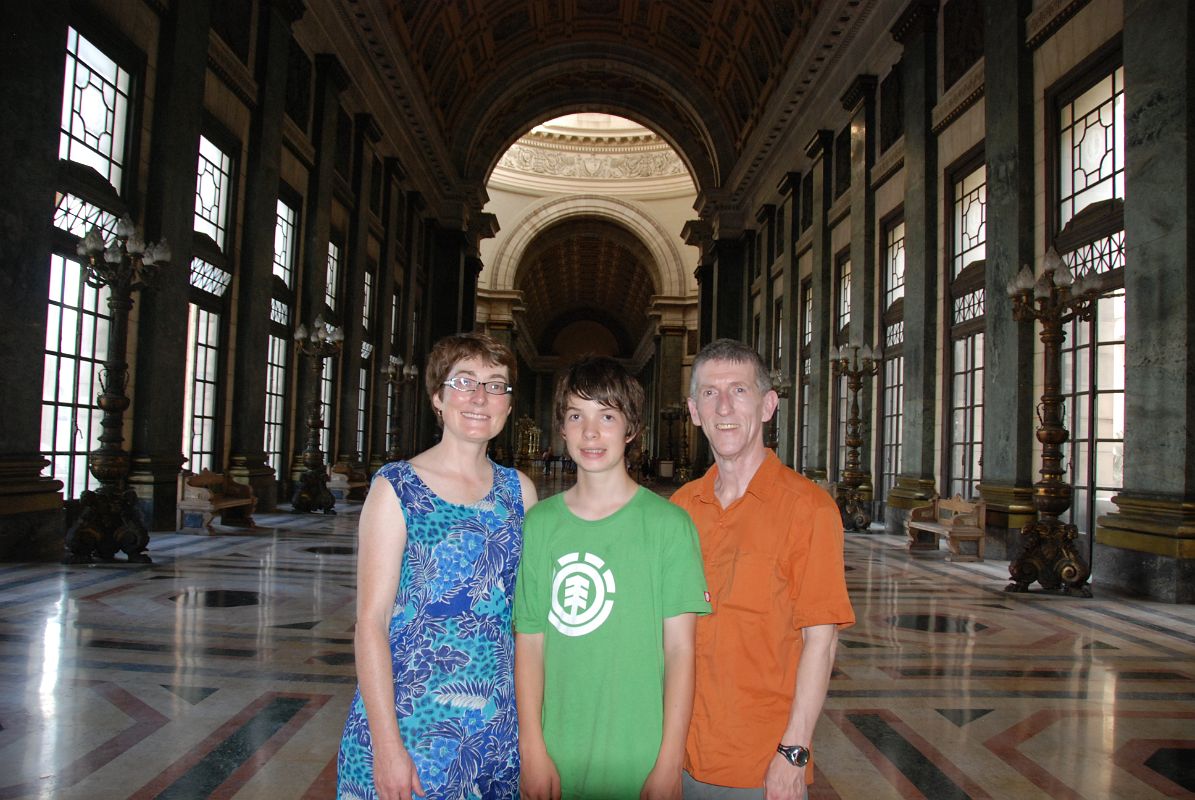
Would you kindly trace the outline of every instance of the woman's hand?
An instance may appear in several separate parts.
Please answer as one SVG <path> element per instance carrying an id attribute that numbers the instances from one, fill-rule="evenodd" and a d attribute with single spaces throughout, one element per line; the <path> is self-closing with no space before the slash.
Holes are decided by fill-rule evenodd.
<path id="1" fill-rule="evenodd" d="M 559 775 L 554 763 L 546 751 L 541 754 L 524 755 L 522 760 L 520 778 L 521 797 L 525 800 L 559 800 L 561 796 L 561 784 Z"/>
<path id="2" fill-rule="evenodd" d="M 375 751 L 373 770 L 375 786 L 380 800 L 410 800 L 414 797 L 422 797 L 424 792 L 414 764 L 406 749 L 400 747 L 396 752 L 385 754 Z"/>

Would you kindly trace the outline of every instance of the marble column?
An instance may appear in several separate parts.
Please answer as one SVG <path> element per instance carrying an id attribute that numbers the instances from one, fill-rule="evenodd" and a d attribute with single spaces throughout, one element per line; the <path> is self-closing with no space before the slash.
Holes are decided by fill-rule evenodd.
<path id="1" fill-rule="evenodd" d="M 1013 558 L 1019 552 L 1019 529 L 1037 515 L 1032 497 L 1034 476 L 1033 351 L 1035 326 L 1014 321 L 1006 286 L 1023 264 L 1034 264 L 1034 125 L 1032 57 L 1025 45 L 1024 20 L 1031 8 L 1031 0 L 984 0 L 985 159 L 987 180 L 984 361 L 984 406 L 999 412 L 984 414 L 982 479 L 979 488 L 986 510 L 986 548 L 989 558 Z"/>
<path id="2" fill-rule="evenodd" d="M 354 117 L 354 139 L 352 145 L 351 187 L 353 199 L 351 210 L 345 264 L 344 302 L 341 317 L 345 332 L 345 343 L 342 351 L 339 392 L 342 399 L 337 440 L 338 444 L 335 459 L 329 458 L 332 463 L 347 463 L 359 467 L 368 454 L 359 451 L 358 428 L 362 411 L 359 398 L 362 366 L 377 373 L 378 356 L 374 354 L 367 360 L 363 354 L 364 332 L 363 327 L 364 281 L 368 259 L 372 148 L 381 138 L 381 132 L 370 114 L 360 113 Z M 366 407 L 366 432 L 368 436 L 368 407 Z M 375 331 L 380 321 L 375 315 L 374 322 Z M 368 439 L 360 443 L 368 448 Z"/>
<path id="3" fill-rule="evenodd" d="M 232 431 L 229 472 L 234 479 L 252 486 L 260 512 L 275 508 L 278 497 L 277 477 L 265 459 L 264 445 L 266 382 L 278 193 L 287 72 L 291 27 L 305 11 L 299 2 L 270 2 L 260 5 L 257 76 L 258 103 L 251 127 L 247 160 L 242 259 L 238 269 L 237 323 L 234 354 L 236 361 L 231 414 Z"/>
<path id="4" fill-rule="evenodd" d="M 931 113 L 936 100 L 937 49 L 936 38 L 938 0 L 912 0 L 890 31 L 903 48 L 902 77 L 904 106 L 905 238 L 904 353 L 904 406 L 902 440 L 902 471 L 887 499 L 885 521 L 888 533 L 899 533 L 909 508 L 922 503 L 935 492 L 935 432 L 939 417 L 936 403 L 938 316 L 938 285 L 937 210 L 938 206 L 937 141 L 931 130 Z"/>
<path id="5" fill-rule="evenodd" d="M 339 95 L 349 85 L 349 77 L 335 55 L 318 53 L 315 58 L 315 83 L 312 125 L 315 162 L 308 176 L 302 266 L 296 322 L 309 326 L 324 311 L 328 252 L 331 228 L 331 209 L 335 164 Z M 311 358 L 296 354 L 298 373 L 296 396 L 298 403 L 295 416 L 297 427 L 291 469 L 291 481 L 299 481 L 305 469 L 302 458 L 307 435 L 306 420 L 311 403 L 318 401 L 319 387 Z M 326 419 L 323 424 L 334 432 L 334 420 Z M 334 362 L 329 358 L 325 363 L 325 369 L 330 369 Z M 326 461 L 333 457 L 333 453 L 324 453 Z"/>
<path id="6" fill-rule="evenodd" d="M 813 319 L 810 349 L 810 361 L 808 419 L 808 450 L 804 455 L 803 472 L 813 480 L 826 480 L 828 473 L 828 446 L 831 427 L 829 396 L 832 378 L 829 362 L 829 350 L 832 344 L 834 311 L 832 303 L 833 289 L 833 271 L 830 232 L 827 220 L 831 201 L 833 132 L 818 129 L 805 148 L 813 184 L 811 240 L 812 266 L 811 284 Z"/>
<path id="7" fill-rule="evenodd" d="M 464 320 L 465 305 L 461 294 L 467 290 L 466 269 L 467 241 L 463 230 L 454 230 L 436 224 L 431 234 L 431 263 L 428 271 L 430 283 L 425 312 L 430 316 L 430 343 L 434 343 L 443 337 L 472 329 L 473 319 Z"/>
<path id="8" fill-rule="evenodd" d="M 5 346 L 0 349 L 0 375 L 4 375 L 4 413 L 0 415 L 0 530 L 0 560 L 52 560 L 64 556 L 62 482 L 40 474 L 49 462 L 40 454 L 41 407 L 56 186 L 68 11 L 66 0 L 53 0 L 35 4 L 17 3 L 8 8 L 0 21 L 0 33 L 5 43 L 0 54 L 0 91 L 9 120 L 20 122 L 0 127 L 0 162 L 6 165 L 6 186 L 0 200 L 0 316 L 5 322 Z"/>
<path id="9" fill-rule="evenodd" d="M 1195 215 L 1191 188 L 1195 178 L 1195 95 L 1195 61 L 1192 57 L 1193 11 L 1190 4 L 1155 0 L 1125 0 L 1123 36 L 1126 134 L 1125 275 L 1126 323 L 1125 428 L 1123 490 L 1113 499 L 1118 511 L 1098 518 L 1093 566 L 1094 582 L 1168 602 L 1195 603 L 1195 353 L 1192 337 L 1195 303 L 1195 276 L 1190 267 L 1195 254 Z"/>
<path id="10" fill-rule="evenodd" d="M 850 253 L 852 267 L 851 298 L 852 317 L 851 340 L 874 347 L 879 345 L 875 334 L 879 326 L 875 314 L 875 302 L 877 275 L 875 238 L 876 230 L 874 191 L 871 185 L 871 168 L 875 159 L 877 133 L 876 112 L 876 75 L 860 74 L 841 97 L 842 106 L 850 115 L 850 152 L 851 156 L 850 215 L 851 228 Z M 859 489 L 863 502 L 871 502 L 874 493 L 870 468 L 873 463 L 873 444 L 878 425 L 873 424 L 874 393 L 879 381 L 877 376 L 864 377 L 859 396 L 860 414 L 863 421 L 863 444 L 860 450 L 860 471 L 866 475 Z"/>
<path id="11" fill-rule="evenodd" d="M 174 530 L 177 499 L 177 476 L 184 460 L 182 451 L 189 283 L 192 248 L 197 167 L 210 33 L 210 0 L 172 4 L 162 18 L 157 58 L 145 211 L 145 235 L 147 240 L 167 239 L 174 258 L 135 299 L 134 312 L 138 318 L 132 425 L 132 461 L 129 482 L 138 495 L 144 522 L 149 530 Z"/>
<path id="12" fill-rule="evenodd" d="M 711 262 L 712 284 L 712 339 L 725 338 L 746 339 L 746 292 L 747 250 L 741 230 L 720 231 L 711 244 L 712 256 Z"/>
<path id="13" fill-rule="evenodd" d="M 392 355 L 401 357 L 406 367 L 407 352 L 400 344 L 403 310 L 399 307 L 397 323 L 398 330 L 392 330 L 393 297 L 397 287 L 401 287 L 403 267 L 397 258 L 399 222 L 397 210 L 400 205 L 395 199 L 402 192 L 398 184 L 403 174 L 397 159 L 388 156 L 383 163 L 382 208 L 383 239 L 375 289 L 375 327 L 379 332 L 374 360 L 374 379 L 378 382 L 372 398 L 370 431 L 371 453 L 368 467 L 371 474 L 387 462 L 387 453 L 391 448 L 390 434 L 389 399 L 393 390 L 382 376 L 382 371 L 388 367 Z M 400 386 L 399 393 L 409 390 L 411 386 Z M 394 413 L 398 414 L 400 406 L 395 402 Z"/>
<path id="14" fill-rule="evenodd" d="M 800 294 L 800 279 L 796 244 L 799 234 L 801 172 L 787 172 L 778 187 L 783 197 L 789 200 L 784 229 L 777 233 L 785 242 L 780 290 L 783 304 L 781 336 L 781 363 L 777 365 L 787 386 L 782 389 L 778 428 L 779 453 L 783 461 L 791 466 L 796 464 L 796 422 L 797 418 L 800 334 L 799 324 Z"/>

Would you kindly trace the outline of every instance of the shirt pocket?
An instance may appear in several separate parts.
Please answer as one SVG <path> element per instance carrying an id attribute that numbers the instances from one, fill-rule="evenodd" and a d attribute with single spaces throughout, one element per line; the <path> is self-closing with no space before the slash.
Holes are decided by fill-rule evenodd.
<path id="1" fill-rule="evenodd" d="M 739 553 L 735 561 L 730 581 L 722 604 L 727 607 L 753 612 L 766 613 L 773 605 L 775 572 L 774 555 L 759 553 Z"/>

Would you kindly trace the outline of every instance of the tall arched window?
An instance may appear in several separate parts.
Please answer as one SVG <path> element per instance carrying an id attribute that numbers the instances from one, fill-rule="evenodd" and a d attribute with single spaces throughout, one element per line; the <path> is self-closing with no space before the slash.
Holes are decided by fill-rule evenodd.
<path id="1" fill-rule="evenodd" d="M 298 232 L 298 219 L 297 204 L 279 199 L 277 203 L 269 335 L 267 357 L 264 447 L 268 462 L 279 479 L 284 475 L 287 467 L 285 455 L 285 427 L 290 358 L 292 347 L 293 311 L 295 299 L 294 277 L 296 273 Z"/>
<path id="2" fill-rule="evenodd" d="M 1124 71 L 1115 53 L 1058 91 L 1053 98 L 1057 169 L 1055 173 L 1057 236 L 1053 243 L 1075 276 L 1092 271 L 1102 273 L 1113 290 L 1099 301 L 1092 320 L 1072 322 L 1068 327 L 1061 355 L 1064 422 L 1070 432 L 1065 461 L 1073 489 L 1069 520 L 1084 532 L 1092 533 L 1097 516 L 1115 511 L 1111 498 L 1123 485 L 1125 342 L 1125 261 L 1123 218 L 1125 191 L 1124 158 Z"/>
<path id="3" fill-rule="evenodd" d="M 950 279 L 948 290 L 948 377 L 947 394 L 950 414 L 946 446 L 946 492 L 950 495 L 959 494 L 965 497 L 977 497 L 981 477 L 983 398 L 986 232 L 986 167 L 981 163 L 974 168 L 974 158 L 952 171 L 951 192 Z"/>
<path id="4" fill-rule="evenodd" d="M 231 217 L 233 161 L 230 152 L 232 148 L 219 146 L 206 136 L 201 136 L 199 142 L 197 185 L 195 190 L 194 253 L 190 269 L 190 280 L 182 452 L 188 461 L 188 469 L 197 472 L 204 468 L 219 470 L 222 465 L 218 464 L 221 354 L 225 300 L 232 278 L 228 247 L 228 230 Z"/>
<path id="5" fill-rule="evenodd" d="M 837 255 L 835 266 L 835 296 L 834 341 L 840 347 L 849 344 L 849 328 L 852 313 L 851 304 L 851 291 L 852 279 L 850 253 L 848 248 Z M 834 390 L 833 412 L 834 416 L 832 448 L 832 456 L 834 467 L 834 480 L 838 479 L 845 462 L 847 449 L 846 445 L 847 423 L 849 415 L 849 392 L 845 376 L 839 378 L 833 382 Z"/>
<path id="6" fill-rule="evenodd" d="M 899 215 L 887 221 L 883 226 L 883 250 L 881 287 L 883 292 L 882 333 L 882 360 L 880 370 L 880 426 L 878 499 L 883 502 L 893 487 L 901 469 L 904 373 L 903 344 L 904 325 L 903 314 L 905 275 L 905 222 Z"/>
<path id="7" fill-rule="evenodd" d="M 71 27 L 65 43 L 66 63 L 59 142 L 60 175 L 53 223 L 56 229 L 50 261 L 40 443 L 41 451 L 50 462 L 52 478 L 62 481 L 66 498 L 75 498 L 96 483 L 87 468 L 88 452 L 97 444 L 102 414 L 97 405 L 102 361 L 107 357 L 108 320 L 108 289 L 97 290 L 86 285 L 75 247 L 93 226 L 100 228 L 106 241 L 114 235 L 117 218 L 128 211 L 123 199 L 133 105 L 133 75 L 109 48 L 92 41 Z"/>

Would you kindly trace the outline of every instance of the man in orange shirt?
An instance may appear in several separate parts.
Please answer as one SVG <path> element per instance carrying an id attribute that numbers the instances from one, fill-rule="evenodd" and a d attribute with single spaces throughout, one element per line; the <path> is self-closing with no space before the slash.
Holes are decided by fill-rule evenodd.
<path id="1" fill-rule="evenodd" d="M 704 476 L 681 487 L 671 499 L 691 514 L 699 534 L 713 612 L 697 621 L 695 698 L 686 749 L 685 800 L 724 798 L 802 800 L 812 779 L 810 763 L 812 735 L 825 700 L 836 649 L 838 630 L 855 622 L 845 584 L 841 517 L 834 501 L 815 484 L 785 466 L 763 443 L 763 429 L 779 403 L 760 355 L 739 341 L 720 339 L 704 347 L 694 360 L 688 404 L 693 422 L 704 430 L 716 462 Z"/>

